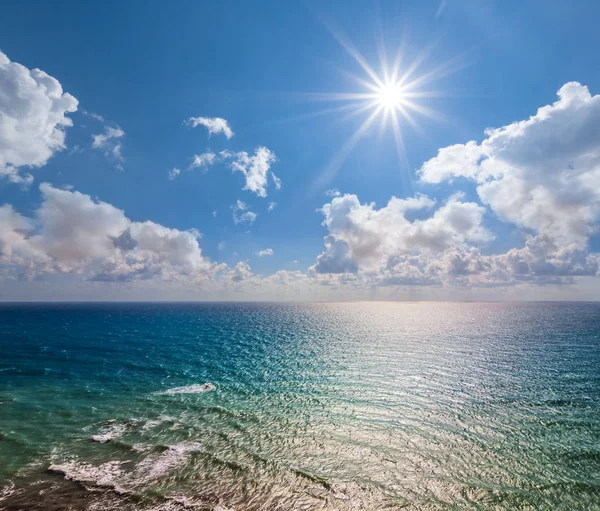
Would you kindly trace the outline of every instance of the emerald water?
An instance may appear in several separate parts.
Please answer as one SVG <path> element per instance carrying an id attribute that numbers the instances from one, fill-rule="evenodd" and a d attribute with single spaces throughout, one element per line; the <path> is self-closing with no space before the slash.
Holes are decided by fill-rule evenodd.
<path id="1" fill-rule="evenodd" d="M 284 304 L 213 303 L 209 304 L 26 304 L 0 306 L 0 509 L 191 509 L 252 510 L 257 509 L 574 510 L 600 509 L 600 304 L 394 303 Z"/>

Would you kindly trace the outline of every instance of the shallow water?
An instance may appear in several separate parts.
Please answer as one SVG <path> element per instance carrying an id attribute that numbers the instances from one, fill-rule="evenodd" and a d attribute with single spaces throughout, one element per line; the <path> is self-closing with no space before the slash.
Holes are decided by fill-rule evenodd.
<path id="1" fill-rule="evenodd" d="M 275 509 L 374 509 L 573 510 L 600 509 L 600 304 L 556 304 L 345 303 L 341 304 L 158 304 L 0 305 L 0 482 L 0 508 L 79 509 Z"/>

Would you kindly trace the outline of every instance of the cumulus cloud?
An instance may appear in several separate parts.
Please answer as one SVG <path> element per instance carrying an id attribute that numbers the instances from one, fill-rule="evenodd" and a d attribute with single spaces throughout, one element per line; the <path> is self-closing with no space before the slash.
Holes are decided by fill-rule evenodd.
<path id="1" fill-rule="evenodd" d="M 96 149 L 103 149 L 105 153 L 106 157 L 114 161 L 118 168 L 122 170 L 122 165 L 124 162 L 121 152 L 121 140 L 125 133 L 122 129 L 117 126 L 116 128 L 106 127 L 104 133 L 95 135 L 92 136 L 93 142 L 92 147 Z"/>
<path id="2" fill-rule="evenodd" d="M 439 252 L 448 247 L 463 244 L 467 242 L 480 243 L 490 240 L 491 236 L 482 225 L 484 207 L 471 202 L 462 202 L 459 196 L 453 196 L 429 218 L 412 220 L 406 217 L 408 212 L 415 212 L 432 209 L 436 202 L 423 195 L 405 199 L 391 198 L 385 207 L 377 209 L 373 203 L 361 204 L 357 196 L 348 194 L 335 198 L 321 209 L 325 218 L 323 222 L 330 234 L 326 239 L 326 252 L 319 257 L 315 270 L 324 273 L 338 273 L 355 271 L 359 268 L 372 269 L 384 264 L 392 257 L 417 251 L 433 253 Z"/>
<path id="3" fill-rule="evenodd" d="M 242 261 L 237 263 L 233 270 L 229 272 L 229 278 L 234 282 L 238 282 L 247 281 L 251 280 L 254 276 L 249 265 L 246 262 Z"/>
<path id="4" fill-rule="evenodd" d="M 358 270 L 358 265 L 353 259 L 349 245 L 347 242 L 341 239 L 337 239 L 333 236 L 326 236 L 325 241 L 326 251 L 317 257 L 317 262 L 312 269 L 318 273 L 330 274 L 343 273 L 356 273 Z"/>
<path id="5" fill-rule="evenodd" d="M 459 176 L 477 181 L 477 191 L 482 201 L 503 219 L 535 233 L 545 233 L 562 244 L 577 243 L 582 247 L 596 230 L 600 207 L 600 95 L 592 96 L 586 87 L 574 81 L 564 85 L 558 92 L 558 99 L 555 103 L 539 108 L 536 114 L 527 119 L 500 128 L 485 130 L 486 138 L 479 144 L 473 141 L 441 149 L 437 156 L 425 163 L 419 171 L 421 181 L 435 184 Z"/>
<path id="6" fill-rule="evenodd" d="M 185 122 L 189 125 L 193 127 L 202 126 L 206 127 L 209 133 L 209 135 L 223 133 L 227 139 L 231 139 L 234 134 L 227 121 L 224 119 L 216 117 L 217 118 L 197 117 L 191 117 Z"/>
<path id="7" fill-rule="evenodd" d="M 338 197 L 342 194 L 341 193 L 338 189 L 330 189 L 325 192 L 325 195 L 332 198 L 337 197 Z"/>
<path id="8" fill-rule="evenodd" d="M 232 206 L 233 214 L 233 220 L 236 225 L 244 223 L 251 224 L 256 220 L 257 214 L 249 210 L 247 204 L 241 200 L 237 200 L 236 204 Z"/>
<path id="9" fill-rule="evenodd" d="M 246 152 L 239 152 L 235 153 L 228 151 L 223 151 L 219 154 L 223 159 L 227 159 L 231 160 L 230 165 L 233 170 L 240 172 L 245 176 L 246 183 L 243 189 L 250 191 L 261 197 L 267 197 L 267 186 L 269 172 L 273 177 L 274 182 L 277 189 L 281 188 L 281 181 L 270 172 L 270 168 L 273 163 L 277 161 L 275 154 L 266 147 L 261 146 L 255 150 L 255 154 L 251 156 Z"/>
<path id="10" fill-rule="evenodd" d="M 259 257 L 268 256 L 272 256 L 274 253 L 272 248 L 266 248 L 266 249 L 258 251 L 257 254 Z"/>
<path id="11" fill-rule="evenodd" d="M 123 211 L 107 203 L 93 200 L 90 196 L 74 191 L 59 189 L 43 183 L 40 187 L 43 200 L 34 217 L 29 219 L 17 213 L 8 205 L 0 207 L 0 260 L 2 264 L 17 266 L 29 277 L 51 273 L 71 273 L 82 274 L 89 280 L 112 281 L 125 281 L 158 277 L 165 280 L 176 280 L 184 276 L 198 276 L 210 269 L 210 263 L 202 254 L 198 241 L 199 233 L 168 228 L 153 222 L 134 222 L 127 218 Z"/>
<path id="12" fill-rule="evenodd" d="M 64 93 L 60 82 L 40 69 L 29 69 L 22 65 L 11 61 L 4 53 L 0 52 L 0 175 L 15 183 L 30 184 L 33 179 L 30 174 L 22 175 L 19 169 L 43 166 L 57 152 L 65 149 L 65 129 L 74 123 L 66 115 L 77 110 L 78 101 L 68 93 Z"/>

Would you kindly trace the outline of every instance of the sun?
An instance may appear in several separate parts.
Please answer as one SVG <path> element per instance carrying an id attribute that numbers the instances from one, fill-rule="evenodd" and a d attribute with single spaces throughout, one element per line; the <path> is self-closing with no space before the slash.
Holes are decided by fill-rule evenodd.
<path id="1" fill-rule="evenodd" d="M 349 76 L 359 89 L 352 92 L 337 92 L 304 94 L 304 97 L 312 101 L 344 103 L 340 106 L 324 109 L 307 115 L 310 117 L 334 113 L 344 113 L 346 120 L 358 116 L 364 116 L 364 120 L 337 152 L 330 162 L 313 184 L 313 189 L 322 188 L 332 179 L 357 144 L 369 131 L 376 120 L 380 121 L 381 131 L 388 130 L 392 132 L 399 163 L 406 174 L 410 173 L 410 167 L 406 154 L 404 143 L 404 131 L 408 128 L 415 130 L 422 135 L 426 135 L 418 121 L 418 117 L 426 117 L 437 122 L 443 118 L 442 114 L 427 105 L 430 98 L 440 98 L 446 95 L 442 92 L 431 88 L 432 84 L 442 77 L 453 73 L 464 67 L 463 56 L 445 60 L 434 67 L 426 68 L 425 63 L 432 48 L 424 48 L 409 63 L 406 58 L 406 48 L 399 46 L 392 60 L 388 61 L 382 40 L 378 46 L 379 52 L 379 66 L 374 66 L 365 58 L 344 33 L 329 26 L 325 26 L 333 36 L 355 61 L 364 73 L 362 77 L 343 70 L 344 75 Z"/>
<path id="2" fill-rule="evenodd" d="M 405 97 L 402 88 L 399 84 L 389 83 L 385 83 L 376 92 L 377 96 L 376 101 L 382 107 L 389 110 L 399 107 L 403 104 Z"/>

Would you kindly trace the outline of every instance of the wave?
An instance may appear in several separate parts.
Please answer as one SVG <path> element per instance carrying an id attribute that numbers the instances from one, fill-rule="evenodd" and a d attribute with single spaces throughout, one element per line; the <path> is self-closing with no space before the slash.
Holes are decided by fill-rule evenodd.
<path id="1" fill-rule="evenodd" d="M 163 391 L 155 392 L 156 395 L 164 395 L 187 394 L 192 394 L 208 392 L 216 389 L 215 385 L 209 382 L 202 384 L 194 384 L 187 386 L 177 387 L 169 389 Z"/>
<path id="2" fill-rule="evenodd" d="M 191 454 L 201 448 L 200 444 L 195 442 L 185 442 L 168 446 L 159 454 L 152 454 L 146 457 L 131 470 L 131 461 L 110 461 L 97 465 L 75 460 L 52 464 L 48 467 L 48 471 L 62 474 L 66 480 L 74 481 L 85 486 L 92 486 L 108 488 L 119 494 L 131 494 L 136 490 L 143 489 L 144 485 L 162 477 L 166 476 L 186 463 Z"/>
<path id="3" fill-rule="evenodd" d="M 128 429 L 128 425 L 124 424 L 114 423 L 104 428 L 100 434 L 95 435 L 91 436 L 91 439 L 96 442 L 102 443 L 106 443 L 110 441 L 123 435 Z"/>
<path id="4" fill-rule="evenodd" d="M 127 494 L 132 492 L 127 488 L 117 483 L 124 480 L 126 474 L 122 467 L 125 462 L 119 461 L 110 461 L 97 466 L 92 465 L 84 462 L 69 461 L 61 464 L 53 464 L 48 467 L 48 471 L 63 474 L 65 479 L 87 485 L 109 488 L 120 494 Z"/>
<path id="5" fill-rule="evenodd" d="M 200 444 L 195 442 L 182 443 L 169 446 L 166 451 L 156 456 L 150 456 L 146 458 L 136 467 L 135 472 L 139 481 L 148 481 L 162 477 L 185 463 L 192 452 L 200 450 Z"/>

